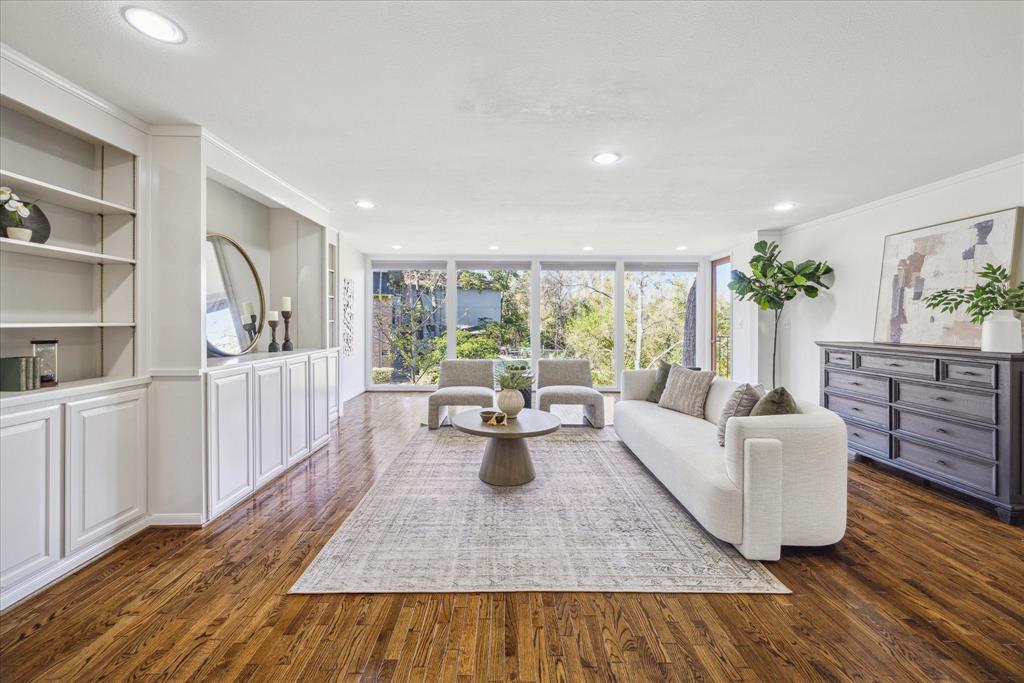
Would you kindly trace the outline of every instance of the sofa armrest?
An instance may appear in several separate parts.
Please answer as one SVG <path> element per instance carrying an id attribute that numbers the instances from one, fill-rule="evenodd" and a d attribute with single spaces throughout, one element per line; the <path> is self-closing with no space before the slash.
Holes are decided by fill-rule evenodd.
<path id="1" fill-rule="evenodd" d="M 621 387 L 620 400 L 646 400 L 654 386 L 656 375 L 656 370 L 627 370 L 622 372 L 621 381 Z"/>
<path id="2" fill-rule="evenodd" d="M 748 438 L 744 443 L 743 508 L 742 512 L 743 522 L 742 541 L 735 546 L 745 558 L 753 560 L 772 561 L 780 559 L 782 542 L 783 455 L 781 441 L 771 438 Z"/>

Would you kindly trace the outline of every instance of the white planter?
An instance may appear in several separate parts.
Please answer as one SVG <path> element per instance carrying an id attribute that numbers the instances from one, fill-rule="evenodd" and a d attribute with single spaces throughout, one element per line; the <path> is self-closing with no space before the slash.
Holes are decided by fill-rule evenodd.
<path id="1" fill-rule="evenodd" d="M 1012 310 L 993 311 L 982 324 L 981 350 L 990 352 L 1021 353 L 1024 349 L 1024 342 L 1022 342 L 1022 328 L 1021 321 L 1017 318 Z"/>
<path id="2" fill-rule="evenodd" d="M 507 415 L 509 419 L 515 419 L 518 414 L 525 406 L 525 402 L 521 392 L 514 389 L 503 389 L 497 393 L 497 405 L 498 409 Z"/>

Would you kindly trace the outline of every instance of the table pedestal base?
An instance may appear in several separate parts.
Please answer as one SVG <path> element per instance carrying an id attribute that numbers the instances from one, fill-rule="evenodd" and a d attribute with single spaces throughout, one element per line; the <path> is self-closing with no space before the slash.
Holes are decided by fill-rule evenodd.
<path id="1" fill-rule="evenodd" d="M 479 472 L 479 478 L 486 483 L 497 486 L 514 486 L 526 484 L 535 478 L 535 472 L 530 453 L 529 447 L 525 438 L 490 438 L 487 442 L 484 451 L 482 463 Z"/>

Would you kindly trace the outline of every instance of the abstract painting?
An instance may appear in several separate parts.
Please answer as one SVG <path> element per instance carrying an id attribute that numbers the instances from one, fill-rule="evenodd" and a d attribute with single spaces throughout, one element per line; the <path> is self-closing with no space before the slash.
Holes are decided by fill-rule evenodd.
<path id="1" fill-rule="evenodd" d="M 875 324 L 874 341 L 879 342 L 947 346 L 980 347 L 980 328 L 962 311 L 951 314 L 926 308 L 922 299 L 939 289 L 972 286 L 978 282 L 976 272 L 987 263 L 1004 266 L 1013 273 L 1015 248 L 1019 240 L 1021 210 L 1017 208 L 889 235 L 885 239 Z"/>
<path id="2" fill-rule="evenodd" d="M 342 336 L 343 342 L 342 346 L 344 356 L 351 357 L 354 352 L 355 347 L 354 340 L 354 282 L 350 277 L 343 280 L 342 310 L 343 332 Z"/>

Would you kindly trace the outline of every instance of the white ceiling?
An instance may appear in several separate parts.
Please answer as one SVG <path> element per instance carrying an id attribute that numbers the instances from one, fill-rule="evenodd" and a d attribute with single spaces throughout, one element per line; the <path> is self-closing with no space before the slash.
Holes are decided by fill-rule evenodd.
<path id="1" fill-rule="evenodd" d="M 405 254 L 577 254 L 586 243 L 593 254 L 674 254 L 681 243 L 700 255 L 727 247 L 742 232 L 803 222 L 1018 154 L 1024 147 L 1024 4 L 1017 2 L 802 3 L 478 2 L 373 3 L 307 2 L 4 2 L 0 3 L 0 37 L 7 45 L 152 123 L 197 123 L 331 208 L 335 223 L 365 252 L 387 252 L 399 242 Z M 184 46 L 161 45 L 133 31 L 118 14 L 126 4 L 149 5 L 177 21 L 189 36 Z M 623 153 L 621 164 L 598 168 L 589 157 L 607 148 Z M 786 215 L 770 207 L 785 199 L 801 205 Z M 379 206 L 368 212 L 352 205 L 365 196 Z"/>

